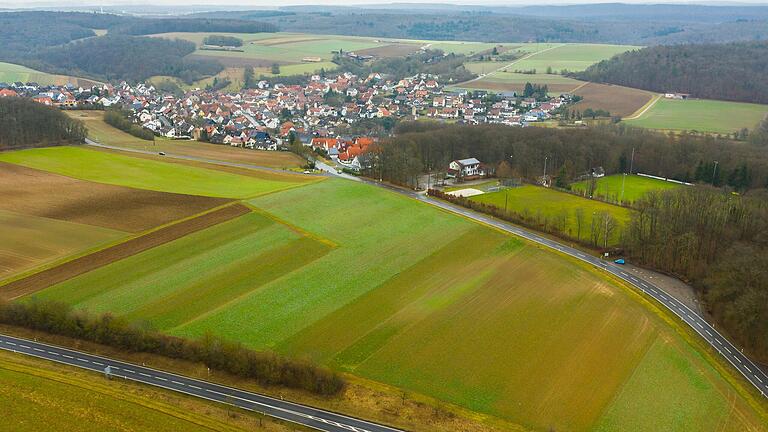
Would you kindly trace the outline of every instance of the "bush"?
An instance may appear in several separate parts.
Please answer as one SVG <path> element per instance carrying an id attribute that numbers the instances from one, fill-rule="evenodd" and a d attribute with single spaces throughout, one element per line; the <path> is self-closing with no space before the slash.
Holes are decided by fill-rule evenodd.
<path id="1" fill-rule="evenodd" d="M 93 342 L 128 351 L 156 354 L 176 359 L 203 363 L 208 367 L 242 377 L 254 379 L 263 385 L 277 385 L 304 390 L 321 395 L 333 395 L 340 392 L 345 384 L 341 377 L 329 370 L 305 362 L 283 358 L 271 352 L 259 352 L 247 349 L 240 344 L 209 335 L 197 340 L 191 340 L 165 335 L 136 326 L 121 318 L 108 314 L 93 316 L 81 311 L 75 311 L 68 305 L 56 302 L 38 301 L 34 299 L 25 303 L 0 303 L 0 323 L 27 328 Z"/>
<path id="2" fill-rule="evenodd" d="M 104 121 L 108 124 L 141 139 L 153 141 L 154 137 L 154 133 L 150 130 L 142 127 L 131 122 L 122 112 L 114 110 L 109 110 L 104 112 Z"/>

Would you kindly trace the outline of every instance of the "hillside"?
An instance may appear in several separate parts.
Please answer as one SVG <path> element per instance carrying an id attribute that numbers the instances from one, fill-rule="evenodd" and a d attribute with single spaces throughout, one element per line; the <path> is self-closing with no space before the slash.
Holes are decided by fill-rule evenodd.
<path id="1" fill-rule="evenodd" d="M 768 82 L 765 78 L 765 72 L 768 68 L 768 42 L 742 42 L 740 43 L 661 46 L 651 47 L 621 54 L 600 62 L 582 72 L 571 74 L 576 78 L 587 81 L 608 83 L 660 92 L 673 92 L 688 93 L 697 98 L 759 103 L 768 103 Z"/>
<path id="2" fill-rule="evenodd" d="M 0 150 L 22 148 L 69 144 L 82 142 L 86 135 L 86 128 L 81 122 L 71 119 L 59 110 L 44 106 L 27 99 L 13 98 L 0 98 Z"/>

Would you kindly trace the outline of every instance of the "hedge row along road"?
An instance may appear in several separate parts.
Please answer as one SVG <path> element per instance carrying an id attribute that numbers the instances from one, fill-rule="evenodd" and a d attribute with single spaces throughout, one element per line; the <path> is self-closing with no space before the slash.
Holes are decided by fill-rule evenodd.
<path id="1" fill-rule="evenodd" d="M 331 412 L 272 398 L 262 395 L 153 369 L 86 353 L 4 335 L 0 335 L 0 349 L 32 356 L 105 374 L 105 378 L 109 367 L 109 377 L 130 380 L 197 397 L 208 400 L 232 405 L 246 410 L 260 413 L 322 431 L 331 432 L 402 432 L 400 430 Z"/>

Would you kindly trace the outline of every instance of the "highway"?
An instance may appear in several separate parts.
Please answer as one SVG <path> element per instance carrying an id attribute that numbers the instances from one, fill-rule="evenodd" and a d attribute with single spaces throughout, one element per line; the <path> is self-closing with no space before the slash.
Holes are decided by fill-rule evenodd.
<path id="1" fill-rule="evenodd" d="M 764 397 L 768 398 L 768 375 L 756 365 L 700 315 L 665 291 L 648 280 L 629 274 L 620 266 L 585 253 L 580 250 L 542 236 L 534 232 L 451 203 L 430 197 L 425 194 L 363 178 L 337 173 L 336 168 L 318 161 L 317 166 L 329 175 L 362 182 L 398 193 L 493 227 L 578 259 L 623 280 L 676 315 L 696 332 L 751 383 Z M 248 168 L 264 169 L 263 167 L 169 154 L 168 157 Z M 88 140 L 87 144 L 119 150 L 127 150 L 119 147 L 105 146 Z M 155 152 L 132 150 L 141 153 L 157 154 Z"/>
<path id="2" fill-rule="evenodd" d="M 109 366 L 111 379 L 125 379 L 217 402 L 233 405 L 246 410 L 260 413 L 283 420 L 312 428 L 320 431 L 335 432 L 403 432 L 400 430 L 331 412 L 205 381 L 186 377 L 86 353 L 4 335 L 0 335 L 0 349 L 28 355 L 104 374 L 106 380 L 106 370 Z"/>

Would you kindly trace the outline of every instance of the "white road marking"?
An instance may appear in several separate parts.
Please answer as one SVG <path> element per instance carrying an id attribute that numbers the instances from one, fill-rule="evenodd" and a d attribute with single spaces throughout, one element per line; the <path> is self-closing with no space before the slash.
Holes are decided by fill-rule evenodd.
<path id="1" fill-rule="evenodd" d="M 55 355 L 55 356 L 59 356 L 59 354 L 54 352 L 48 351 L 48 354 Z"/>
<path id="2" fill-rule="evenodd" d="M 99 362 L 93 361 L 93 363 L 100 366 L 104 366 L 104 364 Z"/>
<path id="3" fill-rule="evenodd" d="M 164 381 L 169 381 L 165 378 L 159 377 L 160 376 L 156 376 L 153 378 Z"/>
<path id="4" fill-rule="evenodd" d="M 755 375 L 755 378 L 762 384 L 763 382 L 761 378 L 757 375 Z"/>
<path id="5" fill-rule="evenodd" d="M 200 387 L 190 384 L 189 387 L 199 390 L 201 390 L 201 387 Z"/>
<path id="6" fill-rule="evenodd" d="M 144 373 L 139 372 L 140 375 L 147 377 L 151 377 L 151 375 Z"/>
<path id="7" fill-rule="evenodd" d="M 721 341 L 719 339 L 715 339 L 715 343 L 716 341 L 719 345 L 723 345 Z M 728 352 L 730 353 L 730 349 Z"/>
<path id="8" fill-rule="evenodd" d="M 181 382 L 175 381 L 170 381 L 175 384 L 184 386 L 185 384 Z"/>
<path id="9" fill-rule="evenodd" d="M 34 348 L 35 351 L 42 352 L 46 352 L 42 349 L 38 348 Z"/>
<path id="10" fill-rule="evenodd" d="M 61 355 L 64 357 L 70 359 L 74 359 L 74 357 L 64 354 Z"/>
<path id="11" fill-rule="evenodd" d="M 8 344 L 14 346 L 16 346 L 16 344 L 12 342 L 5 342 Z"/>

